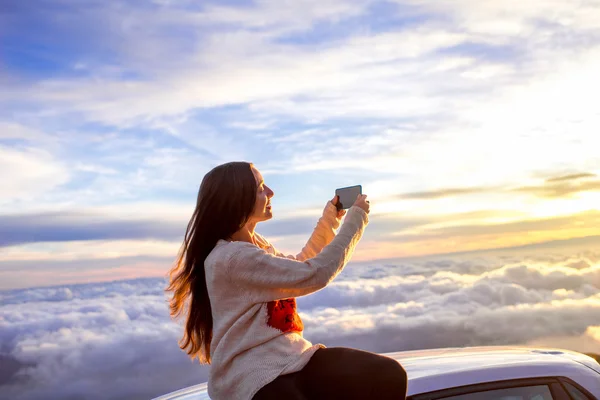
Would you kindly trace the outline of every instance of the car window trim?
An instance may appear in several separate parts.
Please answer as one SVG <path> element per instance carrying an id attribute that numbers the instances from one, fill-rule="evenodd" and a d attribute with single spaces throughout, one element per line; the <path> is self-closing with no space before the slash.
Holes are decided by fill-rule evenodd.
<path id="1" fill-rule="evenodd" d="M 583 393 L 589 400 L 598 400 L 598 398 L 596 397 L 585 388 L 581 386 L 581 385 L 569 378 L 565 377 L 558 377 L 558 379 L 561 383 L 563 385 L 564 389 L 568 394 L 568 392 L 565 386 L 564 388 L 564 383 L 567 383 L 573 386 Z M 572 396 L 569 395 L 569 398 L 572 400 Z"/>
<path id="2" fill-rule="evenodd" d="M 501 389 L 525 387 L 532 386 L 545 385 L 549 387 L 554 400 L 572 400 L 564 388 L 560 383 L 559 377 L 547 377 L 525 378 L 504 380 L 489 382 L 467 385 L 418 394 L 413 395 L 408 397 L 407 400 L 434 400 L 439 398 L 487 391 Z"/>

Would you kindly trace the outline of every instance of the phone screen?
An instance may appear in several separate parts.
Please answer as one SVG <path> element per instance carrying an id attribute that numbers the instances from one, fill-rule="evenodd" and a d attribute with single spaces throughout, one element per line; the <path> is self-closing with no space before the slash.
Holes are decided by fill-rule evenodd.
<path id="1" fill-rule="evenodd" d="M 336 189 L 335 194 L 339 196 L 338 205 L 337 204 L 338 209 L 347 209 L 351 207 L 357 199 L 358 195 L 362 194 L 362 185 L 356 185 L 348 187 Z"/>

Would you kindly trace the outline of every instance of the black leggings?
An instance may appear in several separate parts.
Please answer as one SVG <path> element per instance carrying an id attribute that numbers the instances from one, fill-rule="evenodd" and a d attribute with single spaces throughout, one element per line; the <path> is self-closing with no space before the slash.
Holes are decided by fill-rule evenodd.
<path id="1" fill-rule="evenodd" d="M 283 399 L 290 400 L 335 399 L 356 399 L 405 400 L 407 390 L 407 376 L 405 371 L 397 361 L 391 358 L 368 352 L 346 348 L 326 348 L 317 350 L 308 363 L 303 369 L 297 372 L 280 376 L 257 392 L 253 400 Z"/>

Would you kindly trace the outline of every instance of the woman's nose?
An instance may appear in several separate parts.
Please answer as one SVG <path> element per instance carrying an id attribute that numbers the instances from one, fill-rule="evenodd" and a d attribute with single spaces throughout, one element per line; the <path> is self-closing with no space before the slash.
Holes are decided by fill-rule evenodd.
<path id="1" fill-rule="evenodd" d="M 274 192 L 269 188 L 268 189 L 268 197 L 270 198 L 274 196 Z"/>

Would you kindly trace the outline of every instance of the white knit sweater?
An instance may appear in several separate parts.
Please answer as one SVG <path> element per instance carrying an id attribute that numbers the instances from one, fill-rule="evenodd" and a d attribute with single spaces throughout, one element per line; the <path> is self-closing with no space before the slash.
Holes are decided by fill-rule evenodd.
<path id="1" fill-rule="evenodd" d="M 349 260 L 368 222 L 367 214 L 357 206 L 350 208 L 337 235 L 334 231 L 341 225 L 336 216 L 336 208 L 329 202 L 302 252 L 295 256 L 287 256 L 280 253 L 262 237 L 257 235 L 260 247 L 247 242 L 237 242 L 219 241 L 205 261 L 205 269 L 213 319 L 213 335 L 211 343 L 212 360 L 208 384 L 209 395 L 214 400 L 224 400 L 251 399 L 259 389 L 281 375 L 299 371 L 306 365 L 316 350 L 325 346 L 320 344 L 314 345 L 302 337 L 303 324 L 296 310 L 296 297 L 306 295 L 322 289 L 338 275 Z"/>

